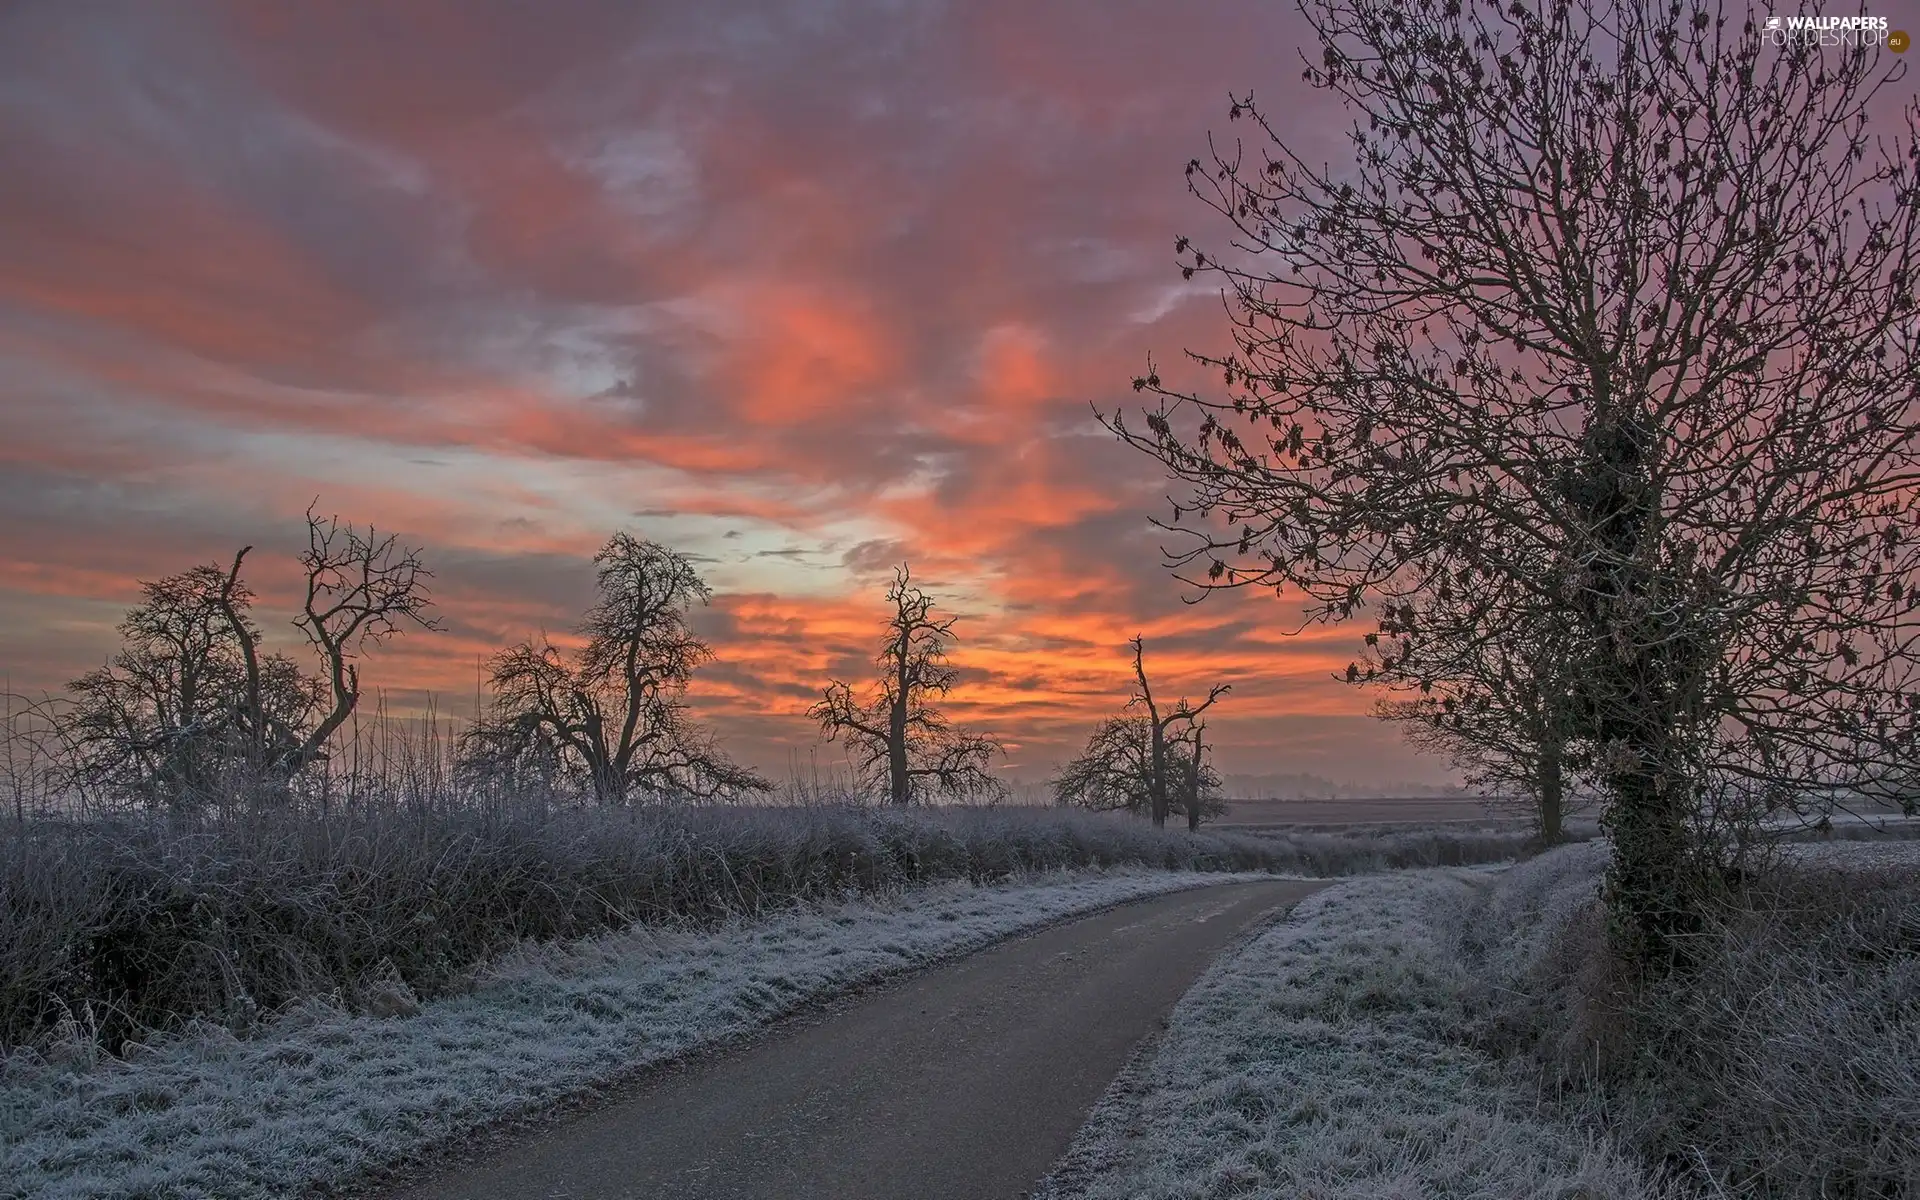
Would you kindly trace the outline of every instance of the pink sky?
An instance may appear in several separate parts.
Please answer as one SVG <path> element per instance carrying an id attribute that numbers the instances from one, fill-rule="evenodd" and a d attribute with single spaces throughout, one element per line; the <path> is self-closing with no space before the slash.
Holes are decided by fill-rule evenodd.
<path id="1" fill-rule="evenodd" d="M 346 4 L 28 3 L 0 8 L 0 659 L 15 691 L 50 689 L 102 660 L 141 580 L 261 546 L 252 579 L 278 632 L 308 502 L 424 545 L 446 632 L 406 636 L 365 671 L 403 706 L 434 689 L 456 713 L 470 708 L 476 655 L 573 620 L 591 593 L 590 553 L 619 527 L 697 556 L 717 598 L 699 621 L 718 653 L 691 696 L 738 757 L 777 770 L 816 743 L 803 712 L 830 675 L 859 676 L 877 638 L 890 569 L 902 559 L 960 621 L 955 717 L 1004 739 L 1015 777 L 1043 776 L 1127 697 L 1126 638 L 1144 632 L 1161 691 L 1173 696 L 1234 684 L 1210 729 L 1227 772 L 1306 771 L 1366 787 L 1449 777 L 1368 716 L 1372 697 L 1335 682 L 1363 628 L 1289 636 L 1295 610 L 1266 593 L 1183 603 L 1145 518 L 1165 509 L 1159 467 L 1106 435 L 1090 414 L 1134 402 L 1128 383 L 1147 358 L 1225 344 L 1217 296 L 1179 279 L 1173 237 L 1216 235 L 1180 171 L 1227 122 L 1228 91 L 1254 90 L 1300 141 L 1339 156 L 1343 123 L 1300 84 L 1301 22 L 1289 5 L 1266 2 L 632 4 L 450 0 Z"/>

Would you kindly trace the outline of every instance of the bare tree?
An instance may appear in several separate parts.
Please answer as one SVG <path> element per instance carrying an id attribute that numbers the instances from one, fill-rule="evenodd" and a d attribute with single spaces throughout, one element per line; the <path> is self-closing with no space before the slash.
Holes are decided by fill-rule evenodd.
<path id="1" fill-rule="evenodd" d="M 1149 739 L 1149 792 L 1151 817 L 1156 827 L 1164 826 L 1170 807 L 1170 798 L 1173 785 L 1173 764 L 1169 754 L 1169 746 L 1191 731 L 1197 718 L 1230 690 L 1230 685 L 1215 685 L 1209 691 L 1207 699 L 1194 707 L 1183 696 L 1170 711 L 1163 713 L 1153 695 L 1144 664 L 1144 643 L 1142 635 L 1131 640 L 1136 691 L 1128 706 L 1144 708 L 1147 719 Z M 1181 726 L 1179 731 L 1170 736 L 1169 730 Z"/>
<path id="2" fill-rule="evenodd" d="M 1204 702 L 1194 707 L 1184 698 L 1164 714 L 1153 694 L 1144 665 L 1144 640 L 1138 635 L 1131 642 L 1135 688 L 1124 715 L 1108 719 L 1092 734 L 1085 751 L 1059 771 L 1052 783 L 1056 803 L 1108 810 L 1124 810 L 1149 815 L 1157 827 L 1163 827 L 1170 812 L 1176 809 L 1188 817 L 1189 829 L 1197 829 L 1202 816 L 1226 811 L 1216 795 L 1221 780 L 1205 759 L 1198 716 L 1230 690 L 1230 685 L 1215 685 Z"/>
<path id="3" fill-rule="evenodd" d="M 1152 739 L 1149 719 L 1143 714 L 1133 713 L 1105 719 L 1090 737 L 1084 751 L 1059 770 L 1049 783 L 1056 804 L 1150 816 L 1152 809 Z M 1165 757 L 1172 781 L 1168 786 L 1170 812 L 1186 816 L 1190 829 L 1197 829 L 1200 820 L 1224 814 L 1228 808 L 1219 794 L 1222 779 L 1199 746 L 1201 726 L 1195 725 L 1190 734 L 1168 738 Z"/>
<path id="4" fill-rule="evenodd" d="M 1007 787 L 988 772 L 989 764 L 1002 749 L 992 738 L 955 729 L 932 701 L 950 692 L 958 673 L 946 660 L 956 617 L 934 617 L 932 599 L 911 581 L 907 565 L 901 565 L 886 595 L 893 607 L 885 641 L 875 660 L 881 675 L 866 701 L 857 700 L 849 683 L 833 680 L 807 715 L 820 722 L 826 741 L 844 740 L 862 782 L 877 789 L 883 786 L 891 804 L 903 805 L 934 796 L 1001 798 Z"/>
<path id="5" fill-rule="evenodd" d="M 1050 782 L 1055 800 L 1059 805 L 1082 807 L 1100 811 L 1124 811 L 1145 816 L 1151 812 L 1151 756 L 1152 738 L 1145 715 L 1129 714 L 1106 719 L 1092 734 L 1083 753 L 1065 765 Z"/>
<path id="6" fill-rule="evenodd" d="M 1562 728 L 1523 698 L 1499 709 L 1463 706 L 1450 697 L 1425 696 L 1406 700 L 1381 700 L 1376 707 L 1376 717 L 1401 724 L 1403 737 L 1420 749 L 1443 756 L 1464 773 L 1469 787 L 1481 789 L 1491 808 L 1522 811 L 1532 822 L 1541 845 L 1553 845 L 1565 840 L 1565 819 L 1569 815 L 1568 784 L 1577 777 L 1570 766 Z"/>
<path id="7" fill-rule="evenodd" d="M 1222 779 L 1206 757 L 1203 722 L 1193 722 L 1179 743 L 1171 748 L 1170 765 L 1177 783 L 1170 800 L 1171 812 L 1186 816 L 1189 832 L 1196 832 L 1205 818 L 1225 815 L 1229 808 L 1220 792 Z"/>
<path id="8" fill-rule="evenodd" d="M 462 756 L 469 770 L 518 778 L 570 776 L 583 783 L 599 805 L 623 805 L 638 791 L 666 798 L 728 798 L 771 789 L 770 782 L 728 758 L 688 713 L 684 695 L 695 668 L 712 658 L 711 648 L 694 634 L 687 620 L 693 606 L 709 602 L 712 593 L 684 555 L 622 532 L 615 534 L 595 557 L 599 597 L 579 626 L 586 645 L 570 659 L 544 636 L 503 650 L 491 661 L 492 711 L 463 736 Z"/>
<path id="9" fill-rule="evenodd" d="M 162 806 L 180 815 L 193 811 L 213 796 L 242 678 L 238 650 L 217 600 L 224 577 L 216 566 L 204 566 L 141 585 L 144 602 L 130 610 L 118 628 L 124 643 L 108 663 L 68 684 L 75 705 L 62 715 L 73 751 L 76 782 L 119 799 Z"/>
<path id="10" fill-rule="evenodd" d="M 395 535 L 380 536 L 371 524 L 363 532 L 333 516 L 321 519 L 311 507 L 307 512 L 308 546 L 301 559 L 305 572 L 303 611 L 296 623 L 321 658 L 332 703 L 323 717 L 296 746 L 276 757 L 276 765 L 282 773 L 298 772 L 321 755 L 324 746 L 355 709 L 361 697 L 356 655 L 364 647 L 381 643 L 408 625 L 430 630 L 440 627 L 425 611 L 432 604 L 426 584 L 432 573 L 422 563 L 419 550 L 402 546 Z M 246 658 L 252 697 L 261 694 L 261 679 L 250 647 Z"/>
<path id="11" fill-rule="evenodd" d="M 1592 741 L 1581 737 L 1574 701 L 1577 681 L 1572 672 L 1573 641 L 1564 618 L 1528 628 L 1498 621 L 1503 608 L 1489 592 L 1466 598 L 1448 587 L 1429 597 L 1416 616 L 1406 604 L 1382 612 L 1378 630 L 1365 636 L 1361 661 L 1350 666 L 1348 678 L 1418 695 L 1408 700 L 1380 700 L 1375 714 L 1400 724 L 1406 738 L 1421 748 L 1446 755 L 1474 786 L 1490 791 L 1499 805 L 1521 798 L 1545 845 L 1563 840 L 1569 782 L 1592 766 Z"/>
<path id="12" fill-rule="evenodd" d="M 1229 115 L 1253 123 L 1259 150 L 1235 142 L 1187 165 L 1191 187 L 1234 231 L 1225 257 L 1176 241 L 1185 273 L 1214 273 L 1227 290 L 1236 350 L 1193 359 L 1222 375 L 1230 396 L 1214 399 L 1163 384 L 1152 364 L 1135 386 L 1160 398 L 1140 434 L 1113 416 L 1110 426 L 1192 486 L 1170 524 L 1197 538 L 1171 560 L 1204 567 L 1199 587 L 1260 584 L 1298 591 L 1312 620 L 1341 621 L 1370 608 L 1397 613 L 1387 660 L 1422 656 L 1422 608 L 1444 587 L 1499 597 L 1492 620 L 1519 629 L 1565 620 L 1574 688 L 1567 719 L 1593 751 L 1614 851 L 1607 884 L 1614 947 L 1649 967 L 1671 960 L 1742 840 L 1715 829 L 1783 802 L 1863 785 L 1887 759 L 1913 759 L 1916 518 L 1920 518 L 1913 276 L 1920 202 L 1920 113 L 1911 105 L 1895 147 L 1866 135 L 1870 99 L 1902 73 L 1873 53 L 1767 46 L 1751 16 L 1706 3 L 1311 0 L 1304 7 L 1322 43 L 1305 76 L 1354 111 L 1354 161 L 1336 172 L 1302 157 L 1248 96 Z"/>
<path id="13" fill-rule="evenodd" d="M 74 704 L 62 713 L 64 741 L 72 751 L 75 781 L 122 799 L 161 805 L 182 815 L 214 800 L 265 799 L 280 793 L 303 769 L 323 756 L 325 746 L 360 698 L 356 655 L 363 646 L 394 634 L 403 622 L 434 629 L 418 552 L 400 549 L 394 540 L 318 518 L 309 510 L 304 615 L 295 622 L 320 653 L 324 675 L 310 676 L 287 654 L 261 652 L 262 634 L 250 615 L 255 596 L 240 577 L 249 546 L 238 552 L 227 569 L 208 564 L 141 586 L 144 599 L 119 626 L 125 644 L 106 665 L 70 683 Z"/>

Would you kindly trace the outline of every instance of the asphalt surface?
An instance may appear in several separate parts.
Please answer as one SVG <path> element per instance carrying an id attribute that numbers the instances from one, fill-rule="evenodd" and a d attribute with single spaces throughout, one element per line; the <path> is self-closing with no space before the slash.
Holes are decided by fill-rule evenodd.
<path id="1" fill-rule="evenodd" d="M 1129 1056 L 1219 953 L 1262 918 L 1276 914 L 1325 884 L 1275 881 L 1209 887 L 1142 900 L 1041 931 L 914 976 L 811 1021 L 793 1021 L 758 1041 L 648 1080 L 615 1103 L 572 1117 L 519 1144 L 491 1151 L 392 1196 L 396 1199 L 527 1200 L 645 1198 L 810 1200 L 1010 1200 L 1022 1196 L 1051 1169 Z"/>

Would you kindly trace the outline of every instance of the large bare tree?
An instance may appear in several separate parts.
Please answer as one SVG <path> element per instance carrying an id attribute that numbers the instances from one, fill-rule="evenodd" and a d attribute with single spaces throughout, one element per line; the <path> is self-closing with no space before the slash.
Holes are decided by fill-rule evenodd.
<path id="1" fill-rule="evenodd" d="M 1913 757 L 1920 697 L 1913 692 L 1917 466 L 1914 270 L 1920 200 L 1920 118 L 1909 104 L 1892 145 L 1867 132 L 1876 95 L 1901 72 L 1876 51 L 1768 45 L 1750 14 L 1709 3 L 1314 0 L 1302 6 L 1320 41 L 1305 78 L 1354 112 L 1352 160 L 1331 168 L 1290 140 L 1249 95 L 1229 111 L 1253 133 L 1188 164 L 1190 186 L 1231 229 L 1223 251 L 1176 240 L 1183 271 L 1221 281 L 1235 348 L 1192 357 L 1226 384 L 1221 396 L 1163 381 L 1152 364 L 1135 386 L 1159 397 L 1142 430 L 1111 416 L 1110 425 L 1190 486 L 1169 523 L 1196 538 L 1171 556 L 1181 576 L 1200 586 L 1271 585 L 1303 597 L 1314 621 L 1393 613 L 1381 650 L 1388 666 L 1451 658 L 1441 641 L 1565 623 L 1573 692 L 1564 713 L 1570 736 L 1590 742 L 1614 850 L 1606 887 L 1615 949 L 1650 967 L 1671 960 L 1741 841 L 1720 834 L 1772 806 L 1859 788 Z M 1474 628 L 1422 620 L 1441 588 L 1498 600 Z M 1468 678 L 1459 698 L 1501 699 Z"/>
<path id="2" fill-rule="evenodd" d="M 620 532 L 595 555 L 599 596 L 580 624 L 584 647 L 569 657 L 543 636 L 500 651 L 491 661 L 491 711 L 463 736 L 462 753 L 469 770 L 514 777 L 574 778 L 603 806 L 625 805 L 637 791 L 664 798 L 730 798 L 771 788 L 759 774 L 730 760 L 688 714 L 684 693 L 695 669 L 712 658 L 711 648 L 693 632 L 687 620 L 694 605 L 708 603 L 712 593 L 686 557 L 661 545 Z"/>
<path id="3" fill-rule="evenodd" d="M 1197 718 L 1232 689 L 1229 684 L 1214 685 L 1203 702 L 1192 706 L 1184 696 L 1166 712 L 1153 694 L 1144 663 L 1144 638 L 1137 634 L 1129 643 L 1133 656 L 1133 671 L 1136 689 L 1128 705 L 1139 709 L 1145 714 L 1148 737 L 1148 777 L 1150 814 L 1155 827 L 1165 826 L 1177 777 L 1170 747 L 1187 738 L 1192 738 L 1197 763 L 1199 752 Z"/>
<path id="4" fill-rule="evenodd" d="M 1153 693 L 1144 663 L 1144 639 L 1138 635 L 1129 641 L 1135 687 L 1124 714 L 1105 720 L 1090 737 L 1084 752 L 1058 771 L 1051 784 L 1057 803 L 1103 810 L 1123 810 L 1149 816 L 1156 826 L 1163 826 L 1172 811 L 1186 815 L 1190 829 L 1197 829 L 1203 817 L 1226 811 L 1218 795 L 1221 779 L 1206 758 L 1199 716 L 1230 690 L 1230 685 L 1215 685 L 1203 703 L 1194 707 L 1184 697 L 1165 712 Z"/>
<path id="5" fill-rule="evenodd" d="M 1185 816 L 1189 832 L 1197 832 L 1205 818 L 1224 816 L 1229 808 L 1221 791 L 1223 780 L 1208 759 L 1204 738 L 1205 722 L 1191 722 L 1171 757 L 1170 768 L 1175 779 L 1169 806 L 1172 813 Z"/>
<path id="6" fill-rule="evenodd" d="M 1122 811 L 1145 817 L 1152 813 L 1152 739 L 1150 721 L 1144 713 L 1130 713 L 1105 719 L 1091 734 L 1082 753 L 1061 767 L 1049 783 L 1056 804 L 1102 811 Z M 1224 814 L 1228 806 L 1220 795 L 1221 777 L 1205 756 L 1204 746 L 1195 754 L 1202 726 L 1196 725 L 1186 734 L 1170 737 L 1165 744 L 1169 813 L 1186 816 L 1190 829 L 1197 829 L 1201 819 Z"/>
<path id="7" fill-rule="evenodd" d="M 1151 814 L 1151 771 L 1152 737 L 1144 714 L 1129 713 L 1105 719 L 1091 734 L 1082 753 L 1064 765 L 1050 781 L 1055 803 L 1101 811 L 1123 811 L 1142 816 Z"/>
<path id="8" fill-rule="evenodd" d="M 933 701 L 950 693 L 959 673 L 946 659 L 956 617 L 935 617 L 932 598 L 911 582 L 909 568 L 903 564 L 897 571 L 886 596 L 893 608 L 885 639 L 875 661 L 880 676 L 865 700 L 856 697 L 850 684 L 834 679 L 808 714 L 820 723 L 827 741 L 844 740 L 862 783 L 884 791 L 891 804 L 904 805 L 935 796 L 1000 798 L 1007 789 L 988 769 L 1001 748 L 993 738 L 956 729 Z"/>
<path id="9" fill-rule="evenodd" d="M 321 756 L 327 743 L 359 706 L 362 695 L 357 657 L 364 648 L 384 642 L 405 628 L 438 629 L 438 621 L 425 613 L 432 603 L 427 584 L 433 573 L 424 566 L 419 549 L 403 545 L 395 534 L 381 535 L 372 524 L 363 529 L 309 509 L 307 515 L 308 546 L 301 557 L 306 582 L 301 614 L 295 621 L 321 661 L 329 701 L 319 721 L 298 741 L 271 759 L 275 770 L 286 775 L 303 769 Z M 242 638 L 250 706 L 264 694 L 261 665 L 249 640 Z M 252 711 L 249 721 L 262 749 L 282 734 L 272 729 L 261 712 Z M 235 560 L 232 575 L 236 578 L 245 549 Z"/>
<path id="10" fill-rule="evenodd" d="M 142 586 L 143 600 L 120 624 L 124 644 L 109 663 L 69 684 L 75 702 L 62 713 L 64 743 L 72 749 L 77 782 L 123 799 L 159 804 L 183 814 L 213 802 L 269 799 L 325 754 L 326 745 L 360 702 L 358 654 L 408 625 L 435 629 L 420 553 L 369 527 L 364 530 L 307 512 L 308 545 L 300 559 L 306 583 L 301 616 L 295 621 L 318 655 L 321 674 L 309 675 L 285 652 L 262 653 L 262 634 L 250 615 L 256 597 L 240 576 L 250 546 L 240 550 L 227 568 L 207 564 Z"/>
<path id="11" fill-rule="evenodd" d="M 140 585 L 143 599 L 118 626 L 124 641 L 109 662 L 68 684 L 73 703 L 62 712 L 62 728 L 77 783 L 112 800 L 160 806 L 178 815 L 187 815 L 250 783 L 235 769 L 247 761 L 245 718 L 253 710 L 305 731 L 322 700 L 319 684 L 282 655 L 270 656 L 259 673 L 293 684 L 285 689 L 262 689 L 256 703 L 248 699 L 242 640 L 251 648 L 259 636 L 247 612 L 254 597 L 217 566 L 207 565 Z"/>

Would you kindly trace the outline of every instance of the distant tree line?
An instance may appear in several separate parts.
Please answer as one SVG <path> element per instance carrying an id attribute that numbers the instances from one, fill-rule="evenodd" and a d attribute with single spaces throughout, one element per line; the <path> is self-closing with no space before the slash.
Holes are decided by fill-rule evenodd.
<path id="1" fill-rule="evenodd" d="M 74 680 L 51 722 L 71 784 L 116 804 L 194 816 L 215 810 L 285 807 L 315 768 L 327 768 L 339 733 L 363 703 L 359 655 L 407 628 L 437 629 L 420 550 L 309 510 L 303 610 L 294 623 L 310 644 L 312 664 L 264 648 L 242 571 L 250 546 L 225 567 L 205 565 L 141 586 L 143 599 L 119 626 L 124 644 L 107 664 Z M 577 626 L 577 648 L 563 651 L 544 634 L 498 651 L 485 666 L 485 703 L 455 741 L 455 770 L 470 792 L 505 796 L 571 794 L 594 805 L 740 799 L 772 790 L 771 781 L 730 758 L 690 713 L 687 695 L 694 673 L 714 652 L 691 628 L 691 611 L 712 595 L 687 556 L 621 531 L 595 555 L 597 597 Z M 955 726 L 940 708 L 959 678 L 948 658 L 956 618 L 942 615 L 902 564 L 886 593 L 890 610 L 869 687 L 833 679 L 809 712 L 827 742 L 845 745 L 859 790 L 896 806 L 945 799 L 998 802 L 1010 789 L 989 770 L 1001 744 Z M 1217 774 L 1206 761 L 1200 716 L 1226 689 L 1217 687 L 1201 705 L 1164 708 L 1149 688 L 1142 641 L 1134 639 L 1135 713 L 1109 721 L 1054 784 L 1059 802 L 1134 812 L 1163 825 L 1170 812 L 1185 815 L 1191 827 L 1223 810 Z"/>

